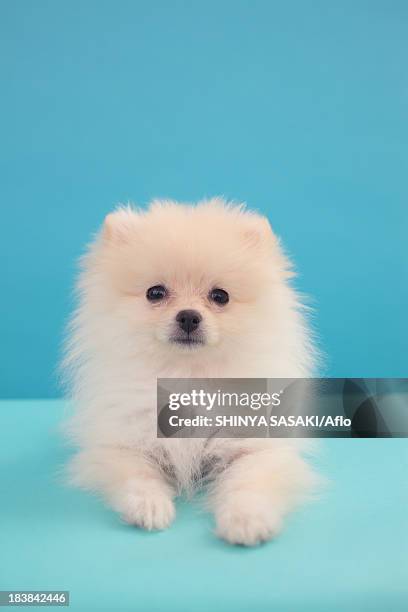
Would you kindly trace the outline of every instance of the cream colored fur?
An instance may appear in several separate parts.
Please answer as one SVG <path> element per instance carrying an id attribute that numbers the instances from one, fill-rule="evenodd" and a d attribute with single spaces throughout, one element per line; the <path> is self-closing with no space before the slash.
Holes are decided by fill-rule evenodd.
<path id="1" fill-rule="evenodd" d="M 292 274 L 290 263 L 265 218 L 219 199 L 212 199 L 193 206 L 164 201 L 153 202 L 147 211 L 122 208 L 108 216 L 102 230 L 83 259 L 78 286 L 79 305 L 71 324 L 64 364 L 76 410 L 66 427 L 78 450 L 70 465 L 71 480 L 77 485 L 102 494 L 109 504 L 130 523 L 149 529 L 161 529 L 169 526 L 175 516 L 174 497 L 182 491 L 191 492 L 204 464 L 214 466 L 210 478 L 209 505 L 214 510 L 217 534 L 231 543 L 253 545 L 272 537 L 280 530 L 284 516 L 310 489 L 315 477 L 301 455 L 299 443 L 293 440 L 161 439 L 156 438 L 156 378 L 162 377 L 306 377 L 313 373 L 315 353 L 298 298 L 288 282 Z M 196 347 L 184 347 L 168 342 L 176 315 L 182 308 L 200 311 L 206 343 Z M 147 288 L 163 283 L 170 291 L 170 298 L 159 304 L 151 304 L 146 298 Z M 231 297 L 229 303 L 221 307 L 208 301 L 208 293 L 214 286 L 226 289 Z"/>

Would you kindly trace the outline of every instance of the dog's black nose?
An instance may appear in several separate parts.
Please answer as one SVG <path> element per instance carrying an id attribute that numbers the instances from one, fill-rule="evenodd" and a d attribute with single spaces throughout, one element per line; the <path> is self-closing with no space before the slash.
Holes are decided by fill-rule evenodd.
<path id="1" fill-rule="evenodd" d="M 202 319 L 201 315 L 197 311 L 193 310 L 182 310 L 176 315 L 176 320 L 179 324 L 179 326 L 182 330 L 188 334 L 192 332 L 197 329 Z"/>

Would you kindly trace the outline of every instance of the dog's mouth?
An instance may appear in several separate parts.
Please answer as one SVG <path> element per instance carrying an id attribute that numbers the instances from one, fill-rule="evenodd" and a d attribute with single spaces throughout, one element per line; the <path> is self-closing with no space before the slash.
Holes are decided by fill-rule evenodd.
<path id="1" fill-rule="evenodd" d="M 176 336 L 170 337 L 169 341 L 173 344 L 176 344 L 180 346 L 191 348 L 196 348 L 205 344 L 204 339 L 198 336 L 193 336 L 187 335 L 189 336 Z"/>

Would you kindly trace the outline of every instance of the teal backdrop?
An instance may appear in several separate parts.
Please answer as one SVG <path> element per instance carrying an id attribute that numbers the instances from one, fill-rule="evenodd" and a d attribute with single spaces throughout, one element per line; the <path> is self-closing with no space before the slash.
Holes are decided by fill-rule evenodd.
<path id="1" fill-rule="evenodd" d="M 56 397 L 59 393 L 54 374 L 64 323 L 70 310 L 75 261 L 107 212 L 117 203 L 130 200 L 143 205 L 153 196 L 192 200 L 216 194 L 244 201 L 265 213 L 293 256 L 300 272 L 296 286 L 311 296 L 316 312 L 315 323 L 327 356 L 326 374 L 341 376 L 405 377 L 407 373 L 408 335 L 406 322 L 408 298 L 407 268 L 408 192 L 407 108 L 408 104 L 408 4 L 404 1 L 373 0 L 313 1 L 146 0 L 92 1 L 0 0 L 1 134 L 0 138 L 1 274 L 0 327 L 1 348 L 0 397 Z"/>

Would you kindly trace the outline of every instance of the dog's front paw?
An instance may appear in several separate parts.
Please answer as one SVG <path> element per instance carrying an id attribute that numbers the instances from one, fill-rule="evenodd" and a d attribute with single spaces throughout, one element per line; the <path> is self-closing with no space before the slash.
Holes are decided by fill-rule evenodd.
<path id="1" fill-rule="evenodd" d="M 175 517 L 175 508 L 172 500 L 167 493 L 160 490 L 147 490 L 143 492 L 134 492 L 127 490 L 116 496 L 113 505 L 115 510 L 119 512 L 123 520 L 128 523 L 141 527 L 148 530 L 162 530 L 170 526 Z"/>
<path id="2" fill-rule="evenodd" d="M 217 509 L 216 516 L 216 532 L 219 537 L 232 544 L 248 546 L 254 546 L 271 539 L 281 531 L 282 525 L 282 516 L 266 505 L 262 499 L 255 498 L 250 500 L 232 500 L 223 504 Z"/>

